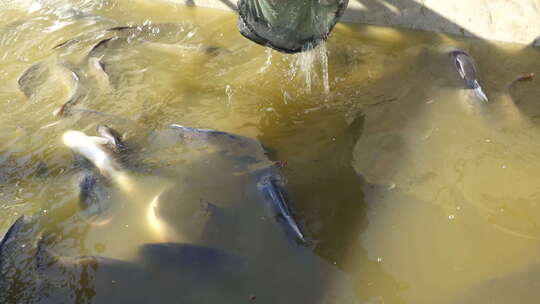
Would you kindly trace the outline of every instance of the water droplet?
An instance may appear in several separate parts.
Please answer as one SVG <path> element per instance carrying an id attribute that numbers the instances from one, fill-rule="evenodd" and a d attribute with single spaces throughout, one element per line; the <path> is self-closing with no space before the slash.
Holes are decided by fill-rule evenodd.
<path id="1" fill-rule="evenodd" d="M 225 92 L 227 96 L 227 105 L 229 108 L 232 104 L 232 97 L 234 93 L 232 87 L 230 85 L 226 85 L 225 90 Z"/>

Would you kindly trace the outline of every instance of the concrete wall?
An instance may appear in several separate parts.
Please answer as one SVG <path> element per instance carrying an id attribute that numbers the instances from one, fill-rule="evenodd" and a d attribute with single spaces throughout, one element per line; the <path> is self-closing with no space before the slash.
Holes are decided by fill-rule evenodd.
<path id="1" fill-rule="evenodd" d="M 348 22 L 395 26 L 404 28 L 443 32 L 470 37 L 478 37 L 483 39 L 534 45 L 540 46 L 540 0 L 349 0 L 349 6 L 341 21 Z M 177 3 L 230 10 L 236 10 L 236 0 L 169 0 Z"/>

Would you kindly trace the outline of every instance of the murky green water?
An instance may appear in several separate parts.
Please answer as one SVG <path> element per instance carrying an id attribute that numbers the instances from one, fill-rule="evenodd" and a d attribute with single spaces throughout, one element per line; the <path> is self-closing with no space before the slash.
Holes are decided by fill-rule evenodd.
<path id="1" fill-rule="evenodd" d="M 249 42 L 237 33 L 235 14 L 146 1 L 9 1 L 0 3 L 0 123 L 0 231 L 5 231 L 21 215 L 38 215 L 49 232 L 50 249 L 67 256 L 97 255 L 132 261 L 137 247 L 146 243 L 168 241 L 197 242 L 196 234 L 168 236 L 147 217 L 148 206 L 172 182 L 183 181 L 184 189 L 168 195 L 169 199 L 188 197 L 193 190 L 205 191 L 204 179 L 213 180 L 232 169 L 218 162 L 198 167 L 182 166 L 196 160 L 203 152 L 181 150 L 142 160 L 131 173 L 134 187 L 125 192 L 108 184 L 110 200 L 115 205 L 109 223 L 91 226 L 78 213 L 78 191 L 72 153 L 61 141 L 62 134 L 71 128 L 93 134 L 97 123 L 108 123 L 127 135 L 127 141 L 144 154 L 146 133 L 172 123 L 221 130 L 256 138 L 273 151 L 274 160 L 283 162 L 287 188 L 299 220 L 313 243 L 306 248 L 289 243 L 279 227 L 253 229 L 258 209 L 244 211 L 247 233 L 238 233 L 243 246 L 260 250 L 252 301 L 259 303 L 323 302 L 336 303 L 537 303 L 540 288 L 540 196 L 537 185 L 540 181 L 540 107 L 537 80 L 508 85 L 522 73 L 540 73 L 540 53 L 535 49 L 369 26 L 338 25 L 326 45 L 328 56 L 323 51 L 303 57 L 279 54 Z M 109 76 L 110 84 L 88 67 L 86 42 L 54 49 L 57 45 L 80 34 L 120 26 L 142 24 L 151 30 L 147 39 L 115 44 L 97 54 Z M 74 69 L 81 78 L 84 95 L 73 109 L 95 110 L 108 115 L 79 110 L 62 118 L 53 115 L 70 93 L 71 82 L 57 70 L 28 97 L 19 90 L 17 79 L 35 62 Z M 481 105 L 464 90 L 445 50 L 449 44 L 467 50 L 476 59 L 485 91 L 491 102 Z M 99 300 L 81 280 L 73 279 L 74 303 Z M 235 187 L 208 187 L 208 196 L 215 200 L 236 197 Z M 171 210 L 182 219 L 189 218 L 180 206 Z M 39 301 L 28 288 L 26 302 Z M 251 295 L 235 295 L 249 303 Z M 174 301 L 165 294 L 159 302 Z M 201 294 L 209 290 L 190 287 Z M 248 280 L 237 280 L 237 285 L 248 284 Z M 262 240 L 258 232 L 273 238 Z M 314 273 L 324 274 L 320 281 Z"/>

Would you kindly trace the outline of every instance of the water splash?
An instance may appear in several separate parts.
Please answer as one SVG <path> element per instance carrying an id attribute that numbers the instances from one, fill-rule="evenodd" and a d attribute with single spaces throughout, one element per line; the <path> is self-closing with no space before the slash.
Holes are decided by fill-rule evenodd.
<path id="1" fill-rule="evenodd" d="M 227 100 L 226 104 L 229 109 L 232 105 L 233 99 L 232 100 L 234 92 L 232 87 L 230 85 L 226 85 L 225 89 L 226 97 L 227 95 Z"/>
<path id="2" fill-rule="evenodd" d="M 330 90 L 329 80 L 328 59 L 328 54 L 326 44 L 323 40 L 316 48 L 311 44 L 308 45 L 303 52 L 293 55 L 290 65 L 289 71 L 290 79 L 292 80 L 298 77 L 303 77 L 305 85 L 305 89 L 306 93 L 311 93 L 313 84 L 319 82 L 321 83 L 325 94 L 329 94 Z"/>
<path id="3" fill-rule="evenodd" d="M 267 59 L 265 63 L 257 72 L 257 73 L 261 73 L 265 71 L 271 66 L 272 62 L 272 51 L 269 47 L 268 49 L 267 47 L 266 52 Z"/>

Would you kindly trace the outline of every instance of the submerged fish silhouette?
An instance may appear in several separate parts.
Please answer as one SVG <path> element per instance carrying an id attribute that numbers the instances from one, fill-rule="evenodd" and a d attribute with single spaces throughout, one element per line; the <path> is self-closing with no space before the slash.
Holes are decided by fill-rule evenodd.
<path id="1" fill-rule="evenodd" d="M 27 229 L 36 225 L 33 218 L 22 216 L 14 223 L 0 242 L 0 303 L 63 303 L 72 301 L 77 295 L 77 290 L 85 290 L 85 302 L 94 303 L 155 303 L 156 297 L 164 302 L 199 303 L 210 303 L 221 298 L 227 301 L 238 301 L 248 296 L 248 291 L 243 291 L 244 286 L 234 286 L 233 282 L 238 282 L 239 275 L 246 271 L 248 263 L 242 258 L 217 249 L 189 244 L 169 243 L 146 244 L 140 247 L 137 257 L 134 261 L 125 261 L 101 256 L 62 256 L 52 253 L 45 240 L 38 232 L 28 234 Z M 238 291 L 234 296 L 229 292 L 234 289 Z"/>

